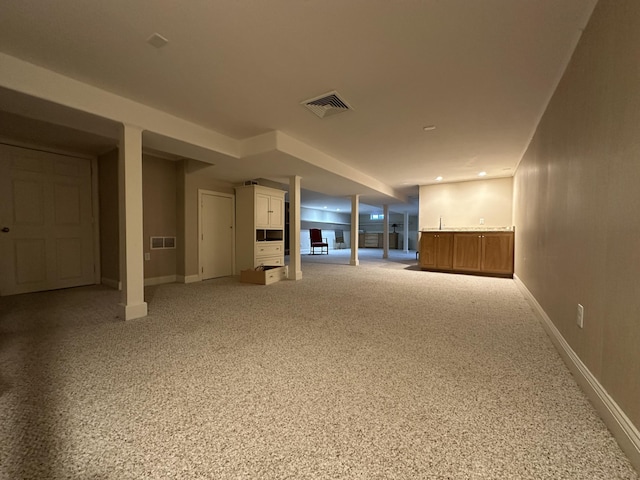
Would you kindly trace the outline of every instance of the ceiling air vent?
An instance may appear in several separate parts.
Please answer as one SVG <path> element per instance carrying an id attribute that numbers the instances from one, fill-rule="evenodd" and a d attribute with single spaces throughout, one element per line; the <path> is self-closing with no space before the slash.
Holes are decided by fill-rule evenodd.
<path id="1" fill-rule="evenodd" d="M 300 103 L 307 108 L 320 118 L 322 118 L 350 110 L 352 110 L 352 108 L 346 101 L 341 98 L 336 91 L 333 91 Z"/>

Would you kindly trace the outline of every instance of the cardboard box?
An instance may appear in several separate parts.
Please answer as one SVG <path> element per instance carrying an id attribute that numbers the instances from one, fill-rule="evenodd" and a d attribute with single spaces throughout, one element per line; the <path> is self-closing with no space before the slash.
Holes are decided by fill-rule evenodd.
<path id="1" fill-rule="evenodd" d="M 265 266 L 258 270 L 242 270 L 240 276 L 240 281 L 244 283 L 249 283 L 263 285 L 268 285 L 287 278 L 287 266 Z"/>

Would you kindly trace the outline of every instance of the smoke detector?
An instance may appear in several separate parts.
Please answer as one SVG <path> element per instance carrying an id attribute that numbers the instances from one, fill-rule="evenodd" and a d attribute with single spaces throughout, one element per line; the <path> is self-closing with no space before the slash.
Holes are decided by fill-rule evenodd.
<path id="1" fill-rule="evenodd" d="M 339 96 L 338 92 L 332 91 L 311 99 L 300 102 L 303 105 L 320 118 L 322 118 L 351 110 L 353 109 L 346 101 Z"/>

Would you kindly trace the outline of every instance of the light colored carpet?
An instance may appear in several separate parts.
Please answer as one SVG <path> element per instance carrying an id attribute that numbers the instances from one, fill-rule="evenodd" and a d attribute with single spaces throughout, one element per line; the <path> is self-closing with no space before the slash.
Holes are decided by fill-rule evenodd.
<path id="1" fill-rule="evenodd" d="M 1 298 L 0 407 L 0 478 L 138 479 L 143 478 L 298 479 L 634 479 L 638 477 L 572 378 L 512 280 L 421 272 L 412 267 L 416 256 L 394 253 L 395 261 L 383 261 L 364 254 L 360 267 L 348 267 L 348 250 L 323 257 L 304 257 L 304 279 L 262 286 L 239 283 L 237 276 L 188 285 L 174 284 L 146 288 L 149 317 L 125 323 L 116 318 L 119 293 L 100 286 Z"/>

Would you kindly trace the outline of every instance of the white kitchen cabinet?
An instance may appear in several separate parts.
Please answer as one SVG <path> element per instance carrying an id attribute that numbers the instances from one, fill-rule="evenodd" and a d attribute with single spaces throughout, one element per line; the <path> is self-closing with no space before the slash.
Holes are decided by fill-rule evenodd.
<path id="1" fill-rule="evenodd" d="M 262 265 L 269 266 L 284 266 L 284 207 L 285 191 L 258 185 L 236 187 L 236 264 L 238 271 L 255 268 Z"/>

